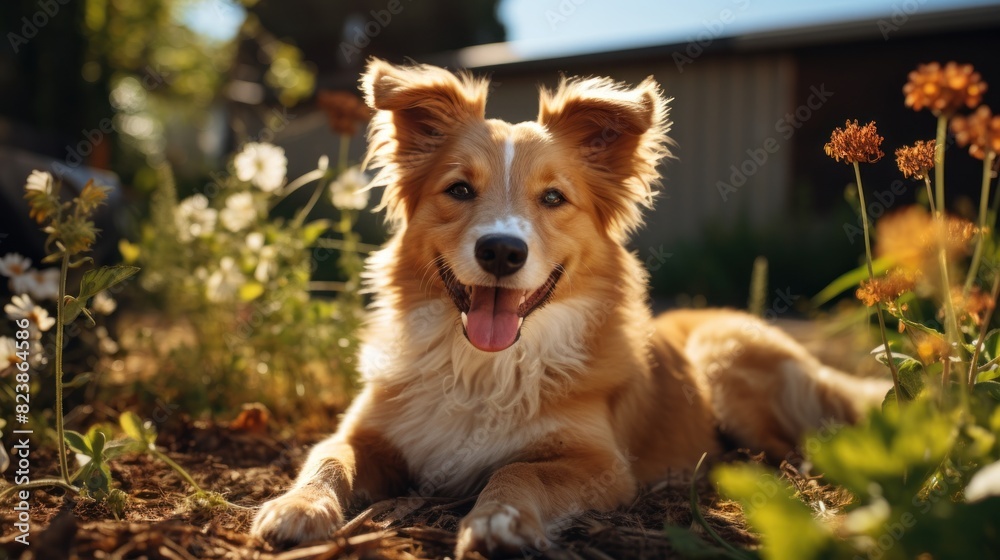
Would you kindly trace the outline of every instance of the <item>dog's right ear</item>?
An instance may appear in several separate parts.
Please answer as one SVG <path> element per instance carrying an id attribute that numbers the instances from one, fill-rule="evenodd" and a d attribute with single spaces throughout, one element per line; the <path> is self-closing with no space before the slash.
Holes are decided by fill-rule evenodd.
<path id="1" fill-rule="evenodd" d="M 385 187 L 380 209 L 385 208 L 390 222 L 404 221 L 411 216 L 420 194 L 420 185 L 426 180 L 433 154 L 460 131 L 466 124 L 484 120 L 488 83 L 465 74 L 457 75 L 444 69 L 428 65 L 397 66 L 372 57 L 361 79 L 361 85 L 367 104 L 376 112 L 369 129 L 369 147 L 364 166 L 382 168 L 371 184 Z"/>

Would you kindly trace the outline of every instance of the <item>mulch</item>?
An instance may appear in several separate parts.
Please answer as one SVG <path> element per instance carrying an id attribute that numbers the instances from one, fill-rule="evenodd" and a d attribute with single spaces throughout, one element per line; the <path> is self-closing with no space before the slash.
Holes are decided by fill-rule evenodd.
<path id="1" fill-rule="evenodd" d="M 256 506 L 287 489 L 308 449 L 320 436 L 282 437 L 233 429 L 231 425 L 187 421 L 160 436 L 161 448 L 188 470 L 203 488 L 223 494 L 229 502 L 241 507 L 206 507 L 189 501 L 190 487 L 164 464 L 146 455 L 125 456 L 111 464 L 114 478 L 130 498 L 124 518 L 118 521 L 102 504 L 56 492 L 35 491 L 32 497 L 31 546 L 26 549 L 12 538 L 13 513 L 8 503 L 0 508 L 0 522 L 5 534 L 0 539 L 0 559 L 144 559 L 157 560 L 232 559 L 284 560 L 340 558 L 375 558 L 398 559 L 451 557 L 459 521 L 470 509 L 475 499 L 409 498 L 382 501 L 354 514 L 353 519 L 325 543 L 308 543 L 290 550 L 277 550 L 246 535 Z M 663 530 L 668 523 L 705 536 L 704 528 L 693 520 L 690 504 L 691 474 L 679 473 L 669 481 L 643 491 L 633 503 L 614 512 L 588 512 L 568 522 L 552 549 L 528 552 L 532 557 L 597 560 L 635 558 L 679 558 Z M 748 529 L 739 504 L 719 498 L 707 482 L 697 484 L 701 511 L 707 522 L 724 540 L 739 548 L 755 548 L 757 539 Z M 808 498 L 835 509 L 846 501 L 842 494 L 800 474 L 789 464 L 780 469 Z M 32 461 L 36 466 L 56 464 L 51 452 L 40 448 Z M 732 459 L 751 460 L 745 453 L 734 453 Z"/>

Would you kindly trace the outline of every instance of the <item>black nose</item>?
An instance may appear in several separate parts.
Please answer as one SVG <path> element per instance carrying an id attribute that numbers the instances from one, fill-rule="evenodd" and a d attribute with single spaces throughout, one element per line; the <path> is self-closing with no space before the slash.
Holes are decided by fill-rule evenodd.
<path id="1" fill-rule="evenodd" d="M 506 276 L 514 273 L 521 269 L 527 259 L 528 248 L 525 242 L 518 238 L 506 235 L 487 235 L 482 237 L 476 242 L 475 255 L 478 262 L 485 271 L 498 277 Z"/>

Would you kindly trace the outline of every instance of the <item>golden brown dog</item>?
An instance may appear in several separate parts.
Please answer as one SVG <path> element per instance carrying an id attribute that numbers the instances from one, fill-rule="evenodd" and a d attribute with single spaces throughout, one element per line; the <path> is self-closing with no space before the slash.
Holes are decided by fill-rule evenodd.
<path id="1" fill-rule="evenodd" d="M 604 79 L 563 79 L 555 91 L 541 91 L 538 121 L 515 124 L 484 118 L 488 83 L 431 66 L 396 66 L 372 59 L 361 82 L 369 105 L 377 111 L 370 129 L 369 163 L 381 169 L 372 184 L 384 186 L 383 205 L 396 231 L 387 246 L 370 259 L 367 273 L 375 298 L 360 357 L 365 386 L 345 416 L 336 434 L 313 449 L 292 489 L 260 508 L 252 533 L 274 542 L 293 543 L 328 538 L 344 521 L 344 511 L 355 504 L 410 494 L 464 496 L 480 492 L 474 507 L 461 524 L 457 554 L 525 551 L 548 546 L 552 524 L 587 509 L 612 509 L 633 499 L 639 487 L 663 477 L 671 469 L 690 469 L 702 454 L 720 451 L 719 434 L 779 459 L 792 450 L 802 435 L 826 418 L 854 421 L 861 405 L 884 393 L 884 384 L 865 384 L 822 365 L 785 334 L 746 314 L 724 310 L 671 312 L 654 320 L 647 305 L 645 269 L 624 245 L 651 201 L 659 161 L 669 154 L 667 101 L 652 77 L 633 88 Z"/>

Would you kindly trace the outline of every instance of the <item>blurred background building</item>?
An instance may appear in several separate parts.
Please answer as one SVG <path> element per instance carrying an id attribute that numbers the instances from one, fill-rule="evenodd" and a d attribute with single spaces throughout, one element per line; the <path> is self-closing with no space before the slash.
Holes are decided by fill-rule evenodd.
<path id="1" fill-rule="evenodd" d="M 854 174 L 822 153 L 831 130 L 848 119 L 877 120 L 888 158 L 865 170 L 872 203 L 890 208 L 912 202 L 919 190 L 900 176 L 890 155 L 896 147 L 933 136 L 933 117 L 904 108 L 901 90 L 910 69 L 929 61 L 972 63 L 993 87 L 983 101 L 1000 108 L 1000 3 L 972 0 L 913 0 L 804 3 L 787 0 L 716 0 L 702 3 L 590 0 L 497 0 L 418 2 L 410 0 L 68 0 L 7 0 L 0 8 L 0 25 L 8 44 L 0 49 L 0 201 L 0 222 L 13 225 L 24 213 L 18 208 L 23 179 L 40 158 L 66 173 L 92 168 L 113 172 L 122 189 L 107 226 L 128 235 L 138 216 L 149 211 L 150 195 L 163 180 L 175 180 L 182 195 L 206 188 L 230 151 L 247 140 L 271 140 L 287 149 L 290 177 L 312 169 L 321 155 L 333 155 L 337 141 L 319 99 L 322 91 L 353 90 L 367 56 L 434 63 L 490 75 L 494 81 L 487 115 L 514 121 L 535 118 L 538 85 L 553 85 L 560 75 L 602 75 L 633 83 L 653 74 L 672 98 L 676 158 L 664 165 L 662 193 L 644 231 L 633 241 L 661 297 L 739 305 L 746 301 L 752 261 L 759 254 L 770 259 L 772 287 L 808 297 L 845 270 L 858 264 L 861 237 L 850 234 L 858 216 L 844 193 Z M 978 190 L 979 165 L 956 150 L 947 167 L 955 209 Z M 362 223 L 366 239 L 377 241 L 381 231 L 376 216 Z M 360 132 L 352 143 L 352 156 L 359 159 L 364 145 Z M 28 244 L 28 237 L 12 236 L 2 243 Z"/>

